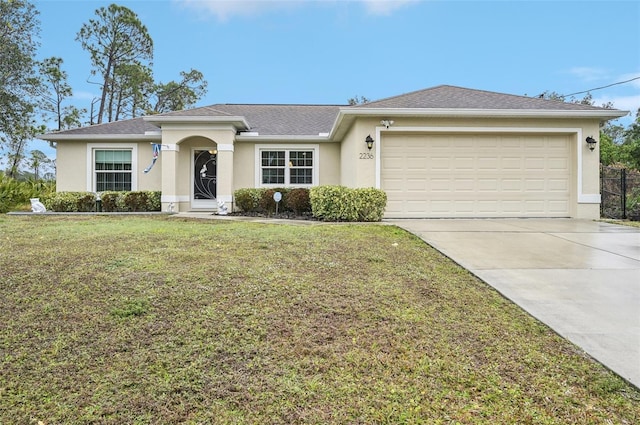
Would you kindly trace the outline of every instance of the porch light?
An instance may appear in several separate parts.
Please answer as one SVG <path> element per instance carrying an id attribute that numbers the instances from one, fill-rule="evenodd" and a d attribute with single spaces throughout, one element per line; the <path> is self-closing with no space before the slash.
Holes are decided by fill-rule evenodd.
<path id="1" fill-rule="evenodd" d="M 212 149 L 214 150 L 209 150 L 209 153 L 212 155 L 216 155 L 218 153 L 217 150 L 218 149 Z"/>
<path id="2" fill-rule="evenodd" d="M 372 139 L 370 135 L 368 135 L 365 140 L 365 142 L 367 146 L 368 149 L 371 150 L 373 146 L 374 140 L 375 139 Z"/>
<path id="3" fill-rule="evenodd" d="M 590 150 L 593 151 L 595 148 L 597 141 L 592 137 L 590 136 L 586 138 L 586 141 L 588 145 Z"/>

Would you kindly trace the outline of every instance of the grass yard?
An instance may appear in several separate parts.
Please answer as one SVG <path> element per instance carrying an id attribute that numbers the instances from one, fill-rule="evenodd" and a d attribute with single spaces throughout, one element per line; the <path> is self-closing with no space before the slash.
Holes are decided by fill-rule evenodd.
<path id="1" fill-rule="evenodd" d="M 394 227 L 378 225 L 272 225 L 223 221 L 194 221 L 163 217 L 126 217 L 0 216 L 0 424 L 303 424 L 640 424 L 640 393 L 474 277 L 412 235 Z"/>

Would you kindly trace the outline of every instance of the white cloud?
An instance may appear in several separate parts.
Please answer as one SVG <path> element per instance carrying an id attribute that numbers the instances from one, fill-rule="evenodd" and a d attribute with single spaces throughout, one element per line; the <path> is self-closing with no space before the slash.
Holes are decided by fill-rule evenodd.
<path id="1" fill-rule="evenodd" d="M 613 104 L 614 108 L 621 110 L 626 110 L 631 112 L 632 116 L 635 116 L 636 111 L 640 108 L 640 94 L 636 95 L 612 96 L 594 96 L 593 100 L 595 105 L 596 106 L 600 106 L 609 102 Z"/>
<path id="2" fill-rule="evenodd" d="M 73 94 L 73 99 L 78 100 L 92 100 L 101 95 L 85 91 L 74 91 Z"/>
<path id="3" fill-rule="evenodd" d="M 376 15 L 390 15 L 396 10 L 414 3 L 418 3 L 418 0 L 357 0 L 362 1 L 368 13 Z"/>
<path id="4" fill-rule="evenodd" d="M 301 6 L 312 3 L 320 3 L 327 4 L 340 2 L 336 0 L 172 0 L 176 3 L 185 7 L 214 16 L 221 21 L 226 21 L 235 16 L 248 17 L 279 10 L 283 10 Z M 361 3 L 369 14 L 376 15 L 390 15 L 396 10 L 411 4 L 419 2 L 421 0 L 349 0 L 353 3 Z"/>
<path id="5" fill-rule="evenodd" d="M 220 21 L 226 21 L 235 16 L 253 16 L 275 10 L 287 9 L 295 6 L 301 2 L 276 0 L 175 0 L 173 1 L 188 8 L 214 16 Z"/>
<path id="6" fill-rule="evenodd" d="M 586 82 L 591 81 L 595 81 L 604 79 L 608 78 L 608 72 L 604 69 L 588 67 L 575 67 L 568 70 L 569 74 L 573 75 L 579 79 Z"/>

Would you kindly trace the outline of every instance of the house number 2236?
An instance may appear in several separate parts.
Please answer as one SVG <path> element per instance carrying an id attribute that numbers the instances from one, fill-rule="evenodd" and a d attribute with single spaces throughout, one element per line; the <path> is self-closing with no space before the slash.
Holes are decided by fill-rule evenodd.
<path id="1" fill-rule="evenodd" d="M 364 153 L 360 153 L 359 159 L 374 159 L 374 155 L 371 153 L 368 152 Z"/>

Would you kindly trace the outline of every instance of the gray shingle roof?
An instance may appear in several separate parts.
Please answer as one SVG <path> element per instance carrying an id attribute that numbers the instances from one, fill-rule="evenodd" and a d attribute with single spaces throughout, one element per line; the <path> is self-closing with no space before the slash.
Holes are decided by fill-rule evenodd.
<path id="1" fill-rule="evenodd" d="M 311 135 L 316 136 L 320 133 L 329 133 L 340 109 L 339 105 L 307 105 L 239 104 L 219 104 L 209 107 L 210 116 L 220 115 L 237 116 L 244 116 L 250 127 L 250 131 L 257 132 L 261 135 Z M 164 116 L 188 116 L 190 111 L 201 112 L 196 110 L 191 110 L 165 114 Z"/>
<path id="2" fill-rule="evenodd" d="M 158 128 L 149 123 L 145 122 L 142 117 L 137 118 L 99 124 L 73 129 L 48 134 L 55 135 L 136 135 L 144 135 L 145 131 L 158 131 Z"/>
<path id="3" fill-rule="evenodd" d="M 321 133 L 329 133 L 341 109 L 354 111 L 370 109 L 428 109 L 451 110 L 459 109 L 474 110 L 527 110 L 550 111 L 597 111 L 603 108 L 585 105 L 491 92 L 445 85 L 430 88 L 353 106 L 341 105 L 288 105 L 266 104 L 220 104 L 160 114 L 159 117 L 244 117 L 252 132 L 258 132 L 260 136 L 316 136 Z M 133 135 L 143 135 L 148 131 L 158 131 L 157 127 L 140 117 L 132 119 L 101 124 L 44 135 L 40 138 L 47 140 L 47 136 Z"/>
<path id="4" fill-rule="evenodd" d="M 353 108 L 413 108 L 464 109 L 494 109 L 507 110 L 511 109 L 534 110 L 562 110 L 566 111 L 579 110 L 598 110 L 602 108 L 579 104 L 492 92 L 445 85 L 433 87 L 358 105 Z"/>

